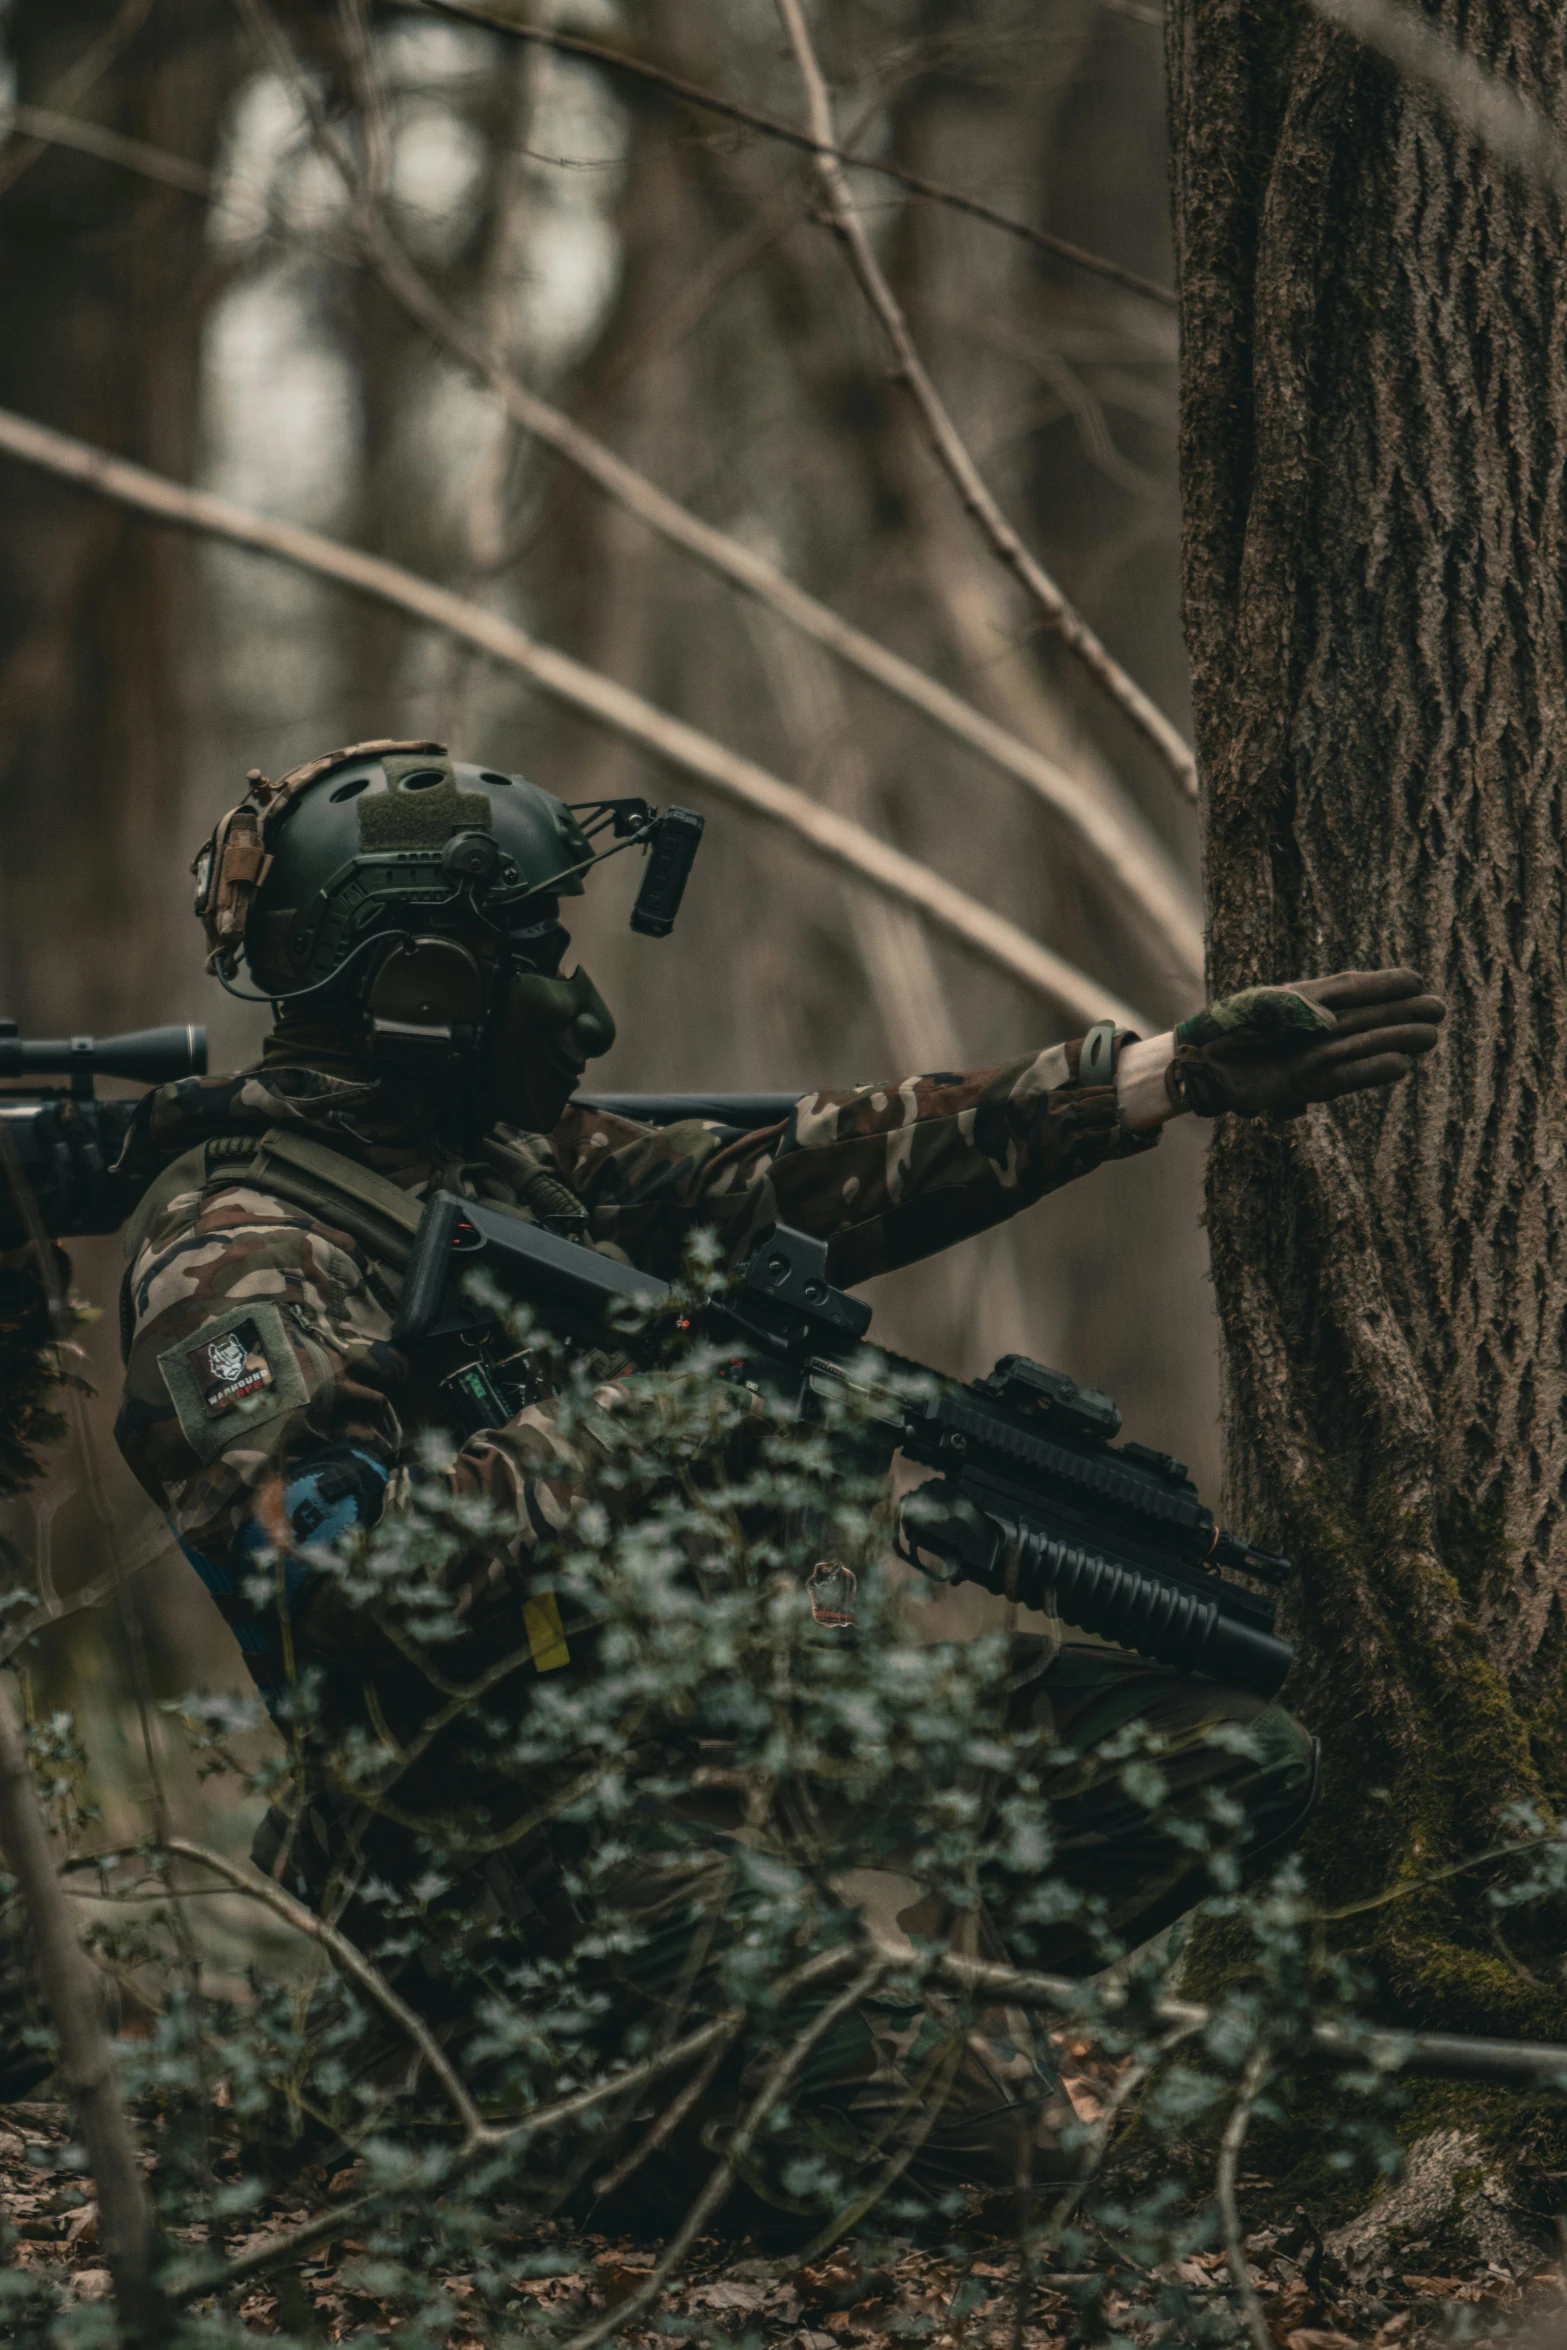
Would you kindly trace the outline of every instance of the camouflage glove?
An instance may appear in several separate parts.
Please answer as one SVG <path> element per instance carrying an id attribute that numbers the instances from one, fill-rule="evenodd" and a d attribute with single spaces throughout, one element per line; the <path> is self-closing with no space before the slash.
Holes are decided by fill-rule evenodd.
<path id="1" fill-rule="evenodd" d="M 1278 987 L 1255 987 L 1209 1005 L 1179 1025 L 1165 1087 L 1174 1106 L 1208 1118 L 1228 1111 L 1249 1116 L 1298 1117 L 1309 1104 L 1402 1081 L 1418 1058 L 1434 1048 L 1446 1007 L 1413 971 L 1396 969 L 1371 972 L 1348 972 Z"/>

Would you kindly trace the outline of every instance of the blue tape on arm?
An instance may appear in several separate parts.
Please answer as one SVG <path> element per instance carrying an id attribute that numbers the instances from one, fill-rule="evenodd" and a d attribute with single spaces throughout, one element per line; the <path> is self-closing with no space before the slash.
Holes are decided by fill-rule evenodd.
<path id="1" fill-rule="evenodd" d="M 338 1446 L 322 1452 L 296 1470 L 282 1491 L 283 1508 L 296 1549 L 329 1547 L 347 1533 L 375 1523 L 379 1517 L 388 1479 L 388 1467 L 374 1456 L 355 1447 Z M 247 1566 L 261 1553 L 274 1548 L 274 1537 L 258 1518 L 252 1517 L 241 1527 L 234 1546 L 242 1566 Z M 285 1588 L 291 1600 L 315 1569 L 295 1552 L 286 1555 L 284 1567 Z"/>

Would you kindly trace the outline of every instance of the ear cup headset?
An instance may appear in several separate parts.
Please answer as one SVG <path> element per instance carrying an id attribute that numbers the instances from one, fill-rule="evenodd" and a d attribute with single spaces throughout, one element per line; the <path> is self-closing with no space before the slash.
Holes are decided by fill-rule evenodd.
<path id="1" fill-rule="evenodd" d="M 453 761 L 437 742 L 376 740 L 317 758 L 272 784 L 252 770 L 245 799 L 221 819 L 194 861 L 196 911 L 206 929 L 209 971 L 240 1000 L 270 1002 L 284 1022 L 313 1000 L 331 1027 L 353 1033 L 377 1062 L 408 1074 L 495 1074 L 537 1064 L 510 1110 L 546 1116 L 557 1093 L 562 1108 L 586 1061 L 613 1042 L 614 1022 L 584 971 L 559 976 L 568 936 L 559 919 L 561 897 L 582 895 L 586 872 L 621 849 L 641 845 L 650 857 L 630 923 L 645 936 L 669 935 L 701 836 L 704 820 L 692 811 L 625 799 L 566 805 L 521 777 Z M 234 984 L 242 956 L 258 990 Z"/>

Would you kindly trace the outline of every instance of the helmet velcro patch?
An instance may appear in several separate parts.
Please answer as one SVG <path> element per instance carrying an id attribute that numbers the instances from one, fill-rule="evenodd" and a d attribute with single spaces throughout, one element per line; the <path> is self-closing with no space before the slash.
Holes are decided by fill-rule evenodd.
<path id="1" fill-rule="evenodd" d="M 357 803 L 361 845 L 368 852 L 440 848 L 454 831 L 493 829 L 490 801 L 484 793 L 460 791 L 451 778 L 420 791 L 395 789 L 365 794 Z"/>

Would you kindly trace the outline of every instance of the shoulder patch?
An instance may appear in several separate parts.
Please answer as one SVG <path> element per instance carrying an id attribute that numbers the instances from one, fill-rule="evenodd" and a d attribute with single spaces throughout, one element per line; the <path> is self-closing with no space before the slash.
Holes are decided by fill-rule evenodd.
<path id="1" fill-rule="evenodd" d="M 307 1403 L 307 1386 L 278 1305 L 269 1299 L 240 1300 L 158 1355 L 159 1366 L 187 1442 L 200 1461 L 206 1464 L 236 1439 Z"/>

